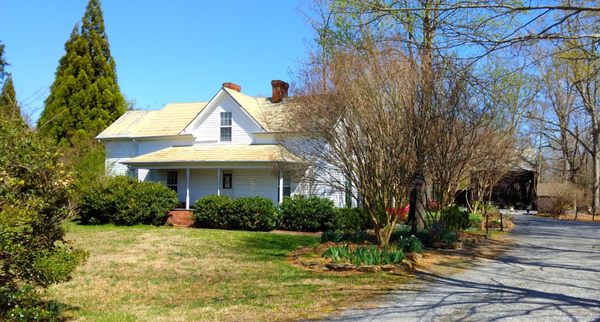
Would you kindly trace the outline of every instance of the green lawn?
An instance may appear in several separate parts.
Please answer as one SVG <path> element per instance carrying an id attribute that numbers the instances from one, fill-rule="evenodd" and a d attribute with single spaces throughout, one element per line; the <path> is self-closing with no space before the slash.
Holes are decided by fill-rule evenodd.
<path id="1" fill-rule="evenodd" d="M 366 298 L 389 291 L 405 281 L 406 277 L 382 273 L 343 276 L 329 273 L 317 273 L 296 268 L 288 262 L 286 255 L 300 246 L 318 243 L 317 237 L 284 235 L 268 233 L 141 226 L 129 227 L 101 226 L 81 226 L 70 223 L 68 237 L 76 246 L 91 252 L 86 264 L 78 268 L 72 281 L 49 288 L 48 296 L 69 308 L 66 316 L 84 320 L 112 321 L 157 320 L 169 321 L 210 320 L 283 320 L 309 318 L 330 314 L 349 304 L 363 303 Z"/>

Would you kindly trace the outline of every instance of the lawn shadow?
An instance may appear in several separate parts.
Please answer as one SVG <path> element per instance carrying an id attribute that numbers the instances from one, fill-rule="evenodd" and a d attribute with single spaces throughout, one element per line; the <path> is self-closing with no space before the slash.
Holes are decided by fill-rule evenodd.
<path id="1" fill-rule="evenodd" d="M 59 317 L 59 321 L 70 321 L 78 317 L 78 313 L 80 310 L 79 306 L 72 305 L 64 303 L 51 299 L 43 301 L 42 305 L 49 311 L 54 313 L 55 315 Z"/>
<path id="2" fill-rule="evenodd" d="M 579 297 L 555 292 L 546 292 L 523 287 L 510 286 L 493 279 L 489 283 L 469 281 L 422 272 L 417 274 L 419 280 L 436 286 L 427 292 L 428 300 L 421 305 L 406 306 L 402 299 L 402 295 L 392 295 L 395 300 L 389 302 L 375 310 L 354 310 L 345 315 L 331 319 L 348 321 L 357 320 L 385 320 L 395 318 L 404 315 L 413 317 L 421 316 L 428 320 L 443 320 L 448 318 L 446 313 L 453 312 L 452 320 L 472 320 L 480 318 L 477 314 L 482 313 L 494 312 L 494 318 L 487 321 L 507 319 L 523 319 L 532 318 L 532 314 L 538 311 L 557 310 L 567 315 L 570 319 L 575 320 L 583 311 L 590 316 L 600 315 L 600 299 Z M 499 305 L 505 308 L 501 310 L 496 309 Z M 577 316 L 571 311 L 577 310 Z"/>
<path id="3" fill-rule="evenodd" d="M 256 259 L 263 261 L 284 260 L 288 254 L 296 249 L 300 246 L 304 246 L 314 244 L 319 242 L 319 238 L 314 236 L 289 235 L 285 234 L 278 234 L 258 232 L 251 232 L 240 237 L 241 247 L 245 255 L 249 255 Z"/>

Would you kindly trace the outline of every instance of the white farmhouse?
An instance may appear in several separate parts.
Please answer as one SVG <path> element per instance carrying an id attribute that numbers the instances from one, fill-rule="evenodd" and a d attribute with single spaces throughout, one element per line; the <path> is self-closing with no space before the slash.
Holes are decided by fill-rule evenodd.
<path id="1" fill-rule="evenodd" d="M 96 137 L 105 144 L 107 170 L 114 175 L 129 175 L 141 181 L 148 180 L 162 182 L 177 192 L 181 207 L 190 208 L 196 200 L 208 195 L 226 195 L 234 198 L 250 196 L 264 196 L 277 203 L 290 194 L 305 193 L 309 190 L 282 174 L 281 165 L 298 163 L 302 160 L 279 143 L 277 139 L 279 133 L 286 132 L 283 128 L 288 90 L 288 83 L 275 79 L 272 83 L 272 97 L 268 98 L 248 96 L 242 93 L 240 86 L 232 83 L 225 83 L 209 102 L 167 104 L 161 110 L 139 111 L 128 111 Z M 342 192 L 323 187 L 309 191 L 332 199 L 337 206 L 344 206 L 346 198 Z"/>

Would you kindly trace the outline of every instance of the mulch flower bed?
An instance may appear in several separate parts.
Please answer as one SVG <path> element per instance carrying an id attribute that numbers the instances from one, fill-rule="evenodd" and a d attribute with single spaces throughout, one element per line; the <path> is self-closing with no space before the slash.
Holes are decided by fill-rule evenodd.
<path id="1" fill-rule="evenodd" d="M 325 251 L 330 247 L 345 245 L 348 243 L 340 243 L 328 242 L 313 246 L 300 247 L 289 255 L 290 261 L 296 266 L 313 271 L 337 273 L 349 274 L 372 273 L 383 271 L 395 274 L 400 274 L 405 275 L 411 272 L 423 262 L 423 255 L 416 253 L 408 253 L 401 263 L 396 264 L 372 265 L 362 265 L 358 266 L 348 263 L 334 263 L 329 259 L 322 256 Z M 354 248 L 365 245 L 361 244 L 349 244 L 349 246 Z"/>

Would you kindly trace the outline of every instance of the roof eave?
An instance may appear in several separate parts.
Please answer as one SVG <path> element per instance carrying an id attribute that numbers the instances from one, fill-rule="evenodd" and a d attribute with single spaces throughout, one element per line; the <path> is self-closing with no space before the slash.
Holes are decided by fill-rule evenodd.
<path id="1" fill-rule="evenodd" d="M 275 160 L 271 161 L 190 161 L 168 162 L 129 162 L 123 161 L 119 163 L 135 168 L 148 168 L 167 169 L 171 167 L 174 168 L 216 168 L 221 167 L 224 165 L 235 168 L 242 167 L 249 167 L 247 168 L 257 167 L 262 168 L 284 163 L 287 164 L 302 164 L 303 162 L 291 160 Z"/>
<path id="2" fill-rule="evenodd" d="M 170 135 L 166 135 L 144 136 L 122 136 L 106 137 L 96 136 L 95 139 L 102 141 L 128 140 L 143 139 L 150 139 L 165 138 L 169 139 L 174 138 L 193 138 L 193 134 L 174 134 Z"/>

